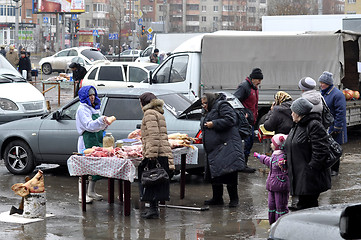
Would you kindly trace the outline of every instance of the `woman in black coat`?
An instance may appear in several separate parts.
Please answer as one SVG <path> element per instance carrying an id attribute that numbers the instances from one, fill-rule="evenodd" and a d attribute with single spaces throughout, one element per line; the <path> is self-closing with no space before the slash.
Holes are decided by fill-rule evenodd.
<path id="1" fill-rule="evenodd" d="M 31 81 L 32 80 L 31 73 L 31 62 L 25 51 L 22 51 L 20 55 L 19 62 L 19 71 L 22 75 L 22 71 L 25 70 L 27 71 L 27 75 L 26 79 L 27 81 Z"/>
<path id="2" fill-rule="evenodd" d="M 236 207 L 239 202 L 237 189 L 238 179 L 238 171 L 242 170 L 245 166 L 242 140 L 238 131 L 237 122 L 237 116 L 234 109 L 226 100 L 225 95 L 221 94 L 205 93 L 202 98 L 202 106 L 206 113 L 201 122 L 204 148 L 207 155 L 207 162 L 205 172 L 206 179 L 210 181 L 212 185 L 213 194 L 213 198 L 204 202 L 205 205 L 223 205 L 223 184 L 227 184 L 227 188 L 230 199 L 229 207 Z"/>
<path id="3" fill-rule="evenodd" d="M 291 129 L 293 125 L 293 122 L 291 114 L 292 112 L 290 108 L 292 103 L 292 97 L 287 93 L 283 91 L 278 91 L 275 95 L 274 100 L 275 98 L 275 101 L 271 107 L 271 109 L 267 115 L 266 116 L 264 124 L 265 129 L 269 131 L 275 131 L 275 134 L 285 134 L 287 135 Z"/>
<path id="4" fill-rule="evenodd" d="M 303 98 L 298 98 L 291 106 L 293 122 L 295 123 L 288 136 L 285 145 L 288 167 L 288 172 L 290 183 L 290 194 L 294 196 L 298 196 L 299 200 L 295 210 L 298 210 L 318 206 L 318 198 L 321 193 L 326 191 L 331 188 L 331 180 L 330 169 L 325 167 L 325 162 L 329 154 L 328 153 L 329 145 L 327 141 L 327 132 L 321 122 L 321 118 L 320 113 L 310 112 L 313 106 L 309 101 Z"/>

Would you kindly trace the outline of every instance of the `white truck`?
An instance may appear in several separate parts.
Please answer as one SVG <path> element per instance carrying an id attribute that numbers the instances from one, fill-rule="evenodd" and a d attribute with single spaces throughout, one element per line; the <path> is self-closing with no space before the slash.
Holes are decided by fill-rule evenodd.
<path id="1" fill-rule="evenodd" d="M 262 69 L 264 78 L 259 88 L 259 119 L 267 113 L 274 99 L 274 94 L 281 89 L 292 95 L 294 99 L 300 97 L 301 92 L 298 87 L 298 82 L 302 77 L 309 76 L 316 80 L 325 71 L 333 72 L 335 85 L 359 91 L 359 73 L 356 65 L 360 61 L 359 44 L 360 33 L 349 32 L 297 33 L 274 33 L 231 31 L 221 31 L 213 33 L 199 35 L 185 42 L 172 52 L 173 53 L 150 74 L 150 78 L 144 83 L 143 87 L 171 89 L 183 93 L 190 99 L 197 99 L 203 92 L 212 91 L 224 91 L 234 93 L 237 87 L 250 73 L 253 68 L 258 67 Z M 348 106 L 348 126 L 356 125 L 361 123 L 361 106 L 360 101 L 349 101 Z"/>
<path id="2" fill-rule="evenodd" d="M 167 53 L 171 52 L 175 49 L 181 44 L 185 41 L 198 35 L 200 35 L 200 33 L 156 33 L 152 39 L 152 43 L 146 48 L 144 49 L 140 55 L 140 57 L 136 59 L 136 62 L 150 62 L 150 56 L 154 51 L 155 48 L 159 49 L 160 53 L 158 54 L 161 54 L 165 57 Z"/>

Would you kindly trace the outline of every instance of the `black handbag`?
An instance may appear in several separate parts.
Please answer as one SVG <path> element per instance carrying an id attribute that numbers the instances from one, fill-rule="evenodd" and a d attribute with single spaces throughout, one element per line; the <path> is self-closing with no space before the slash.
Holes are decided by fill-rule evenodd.
<path id="1" fill-rule="evenodd" d="M 340 144 L 335 141 L 331 135 L 328 135 L 327 137 L 327 141 L 329 144 L 329 156 L 326 161 L 325 163 L 325 167 L 328 168 L 332 167 L 338 160 L 341 157 L 342 153 L 342 148 Z"/>
<path id="2" fill-rule="evenodd" d="M 334 118 L 332 114 L 323 97 L 322 98 L 323 107 L 322 112 L 322 122 L 323 126 L 327 129 L 328 128 L 333 124 L 334 120 Z"/>
<path id="3" fill-rule="evenodd" d="M 156 167 L 152 169 L 149 169 L 148 167 L 148 163 L 145 167 L 141 176 L 141 184 L 146 187 L 147 186 L 151 186 L 158 185 L 164 183 L 169 182 L 169 176 L 165 169 L 159 164 L 158 160 L 154 160 L 156 161 Z"/>

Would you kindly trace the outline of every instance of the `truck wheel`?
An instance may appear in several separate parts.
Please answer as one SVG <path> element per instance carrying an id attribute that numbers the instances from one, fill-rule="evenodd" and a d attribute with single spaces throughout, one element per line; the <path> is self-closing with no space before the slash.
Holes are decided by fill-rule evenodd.
<path id="1" fill-rule="evenodd" d="M 6 146 L 4 154 L 4 161 L 5 165 L 9 172 L 10 172 L 16 175 L 19 175 L 31 173 L 35 168 L 35 165 L 33 153 L 31 149 L 28 145 L 28 144 L 21 140 L 16 140 L 11 142 Z"/>
<path id="2" fill-rule="evenodd" d="M 42 72 L 46 75 L 50 75 L 52 72 L 52 68 L 50 64 L 48 63 L 44 63 L 42 66 Z"/>

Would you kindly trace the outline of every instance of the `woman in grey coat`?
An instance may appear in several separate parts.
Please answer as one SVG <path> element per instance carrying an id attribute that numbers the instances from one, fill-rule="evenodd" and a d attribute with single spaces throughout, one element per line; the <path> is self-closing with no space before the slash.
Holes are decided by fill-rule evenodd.
<path id="1" fill-rule="evenodd" d="M 237 189 L 238 179 L 238 171 L 243 170 L 245 166 L 242 139 L 238 131 L 237 120 L 237 116 L 234 109 L 226 100 L 225 95 L 221 94 L 205 93 L 202 98 L 202 106 L 206 113 L 201 122 L 204 149 L 207 155 L 207 162 L 205 172 L 206 181 L 207 180 L 211 181 L 213 193 L 213 198 L 204 202 L 205 205 L 223 205 L 223 184 L 226 184 L 230 199 L 229 207 L 236 207 L 239 202 Z"/>

